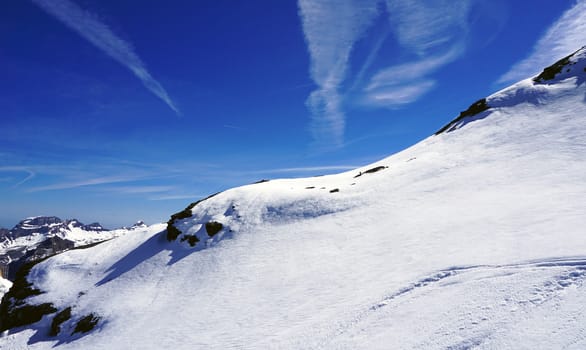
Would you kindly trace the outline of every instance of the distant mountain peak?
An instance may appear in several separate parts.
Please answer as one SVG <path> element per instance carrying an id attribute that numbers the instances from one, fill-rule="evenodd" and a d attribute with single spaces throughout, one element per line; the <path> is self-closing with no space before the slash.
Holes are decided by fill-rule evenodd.
<path id="1" fill-rule="evenodd" d="M 132 227 L 144 227 L 148 226 L 143 222 L 145 221 L 139 220 L 134 224 L 133 223 Z"/>
<path id="2" fill-rule="evenodd" d="M 32 217 L 29 217 L 21 221 L 16 225 L 22 227 L 29 226 L 41 226 L 51 224 L 60 223 L 64 222 L 58 217 L 54 216 L 36 216 Z"/>
<path id="3" fill-rule="evenodd" d="M 135 229 L 148 227 L 141 221 L 137 222 L 132 228 L 109 230 L 103 227 L 100 223 L 96 222 L 87 225 L 76 219 L 63 220 L 55 216 L 34 216 L 22 220 L 10 230 L 0 228 L 0 277 L 14 278 L 16 270 L 26 261 L 37 261 L 45 257 L 76 247 L 92 244 L 113 238 Z"/>
<path id="4" fill-rule="evenodd" d="M 35 234 L 57 234 L 65 230 L 69 230 L 77 228 L 86 231 L 106 231 L 106 229 L 100 224 L 96 222 L 88 225 L 86 225 L 76 219 L 71 219 L 63 220 L 55 216 L 36 216 L 32 217 L 29 217 L 21 221 L 10 230 L 3 235 L 14 239 L 20 237 L 29 236 Z"/>

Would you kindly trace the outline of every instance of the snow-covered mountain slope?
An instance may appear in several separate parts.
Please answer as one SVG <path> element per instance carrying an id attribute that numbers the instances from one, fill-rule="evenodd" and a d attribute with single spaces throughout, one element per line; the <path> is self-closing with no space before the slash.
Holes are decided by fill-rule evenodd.
<path id="1" fill-rule="evenodd" d="M 525 80 L 480 101 L 435 135 L 402 152 L 355 171 L 315 178 L 275 180 L 231 189 L 197 203 L 172 217 L 168 225 L 155 225 L 84 250 L 72 250 L 39 263 L 31 269 L 27 280 L 44 293 L 26 298 L 28 305 L 49 303 L 55 311 L 33 325 L 12 329 L 0 341 L 4 348 L 115 349 L 137 348 L 212 349 L 357 349 L 523 349 L 586 349 L 586 122 L 586 49 L 581 49 L 544 78 Z M 48 336 L 52 323 L 60 328 L 56 336 Z"/>

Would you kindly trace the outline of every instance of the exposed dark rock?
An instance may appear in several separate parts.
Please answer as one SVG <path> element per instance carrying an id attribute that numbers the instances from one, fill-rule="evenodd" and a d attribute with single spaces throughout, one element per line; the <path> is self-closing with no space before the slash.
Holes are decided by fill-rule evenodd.
<path id="1" fill-rule="evenodd" d="M 253 183 L 254 184 L 258 184 L 263 183 L 271 181 L 267 179 L 262 179 Z"/>
<path id="2" fill-rule="evenodd" d="M 42 294 L 42 291 L 35 288 L 28 282 L 27 277 L 33 266 L 45 259 L 38 261 L 24 263 L 17 272 L 11 288 L 4 296 L 0 305 L 0 332 L 16 327 L 32 324 L 39 321 L 43 316 L 57 311 L 51 303 L 47 303 L 36 305 L 27 305 L 25 299 L 31 296 Z"/>
<path id="3" fill-rule="evenodd" d="M 220 231 L 223 227 L 223 226 L 221 223 L 213 221 L 212 221 L 205 223 L 205 227 L 207 234 L 211 237 L 212 237 Z"/>
<path id="4" fill-rule="evenodd" d="M 56 336 L 60 333 L 61 329 L 61 324 L 71 318 L 71 307 L 67 307 L 55 315 L 52 321 L 51 326 L 49 333 L 49 336 Z"/>
<path id="5" fill-rule="evenodd" d="M 86 225 L 83 225 L 81 228 L 86 231 L 106 231 L 109 229 L 104 228 L 100 223 L 96 222 Z"/>
<path id="6" fill-rule="evenodd" d="M 473 103 L 467 110 L 461 112 L 458 117 L 453 120 L 449 123 L 436 132 L 435 135 L 438 135 L 446 131 L 449 132 L 452 127 L 463 119 L 467 117 L 471 117 L 489 109 L 491 107 L 486 103 L 486 98 L 483 98 Z"/>
<path id="7" fill-rule="evenodd" d="M 559 60 L 552 65 L 544 69 L 538 76 L 533 79 L 534 82 L 539 83 L 554 79 L 557 74 L 561 72 L 564 67 L 570 63 L 570 58 L 577 52 L 575 52 Z"/>
<path id="8" fill-rule="evenodd" d="M 177 238 L 182 232 L 173 225 L 174 224 L 169 222 L 167 223 L 166 236 L 168 241 L 173 241 L 177 239 Z"/>
<path id="9" fill-rule="evenodd" d="M 74 242 L 63 239 L 57 236 L 47 238 L 33 249 L 27 251 L 26 248 L 12 250 L 1 256 L 0 265 L 4 266 L 2 262 L 9 261 L 6 270 L 6 274 L 4 277 L 10 280 L 15 280 L 17 272 L 25 263 L 39 261 L 56 254 L 74 248 Z"/>
<path id="10" fill-rule="evenodd" d="M 183 210 L 177 213 L 173 214 L 167 223 L 166 235 L 167 241 L 173 241 L 177 239 L 177 238 L 182 232 L 174 226 L 176 220 L 186 219 L 192 215 L 192 209 L 197 205 L 202 202 L 215 196 L 221 192 L 219 192 L 197 201 L 190 204 Z"/>
<path id="11" fill-rule="evenodd" d="M 333 189 L 328 192 L 332 193 L 336 193 L 341 191 L 337 188 Z"/>
<path id="12" fill-rule="evenodd" d="M 378 166 L 367 170 L 363 172 L 361 172 L 355 176 L 353 177 L 355 178 L 359 177 L 365 174 L 368 174 L 377 172 L 384 169 L 389 168 L 386 166 Z"/>
<path id="13" fill-rule="evenodd" d="M 100 317 L 95 315 L 91 312 L 90 314 L 80 319 L 77 323 L 73 332 L 72 331 L 72 335 L 76 333 L 86 333 L 90 331 L 95 328 L 95 327 L 98 323 L 100 319 Z"/>
<path id="14" fill-rule="evenodd" d="M 39 217 L 29 218 L 21 221 L 13 228 L 10 231 L 11 238 L 14 239 L 19 237 L 28 236 L 34 233 L 38 233 L 42 234 L 53 233 L 59 232 L 59 229 L 63 226 L 64 222 L 60 218 L 53 216 L 41 216 Z"/>
<path id="15" fill-rule="evenodd" d="M 61 238 L 57 236 L 53 236 L 40 243 L 37 247 L 33 252 L 31 256 L 26 259 L 32 261 L 39 260 L 46 257 L 51 256 L 56 254 L 73 248 L 75 244 L 73 241 L 66 240 Z"/>
<path id="16" fill-rule="evenodd" d="M 138 221 L 130 227 L 133 228 L 146 227 L 147 225 L 143 222 L 145 221 L 140 220 Z"/>
<path id="17" fill-rule="evenodd" d="M 180 241 L 183 242 L 183 241 L 187 241 L 190 245 L 192 247 L 194 247 L 199 241 L 199 239 L 194 235 L 183 235 L 183 236 Z"/>
<path id="18" fill-rule="evenodd" d="M 69 220 L 65 220 L 64 223 L 65 226 L 76 228 L 81 228 L 85 225 L 76 219 L 71 219 Z"/>
<path id="19" fill-rule="evenodd" d="M 2 228 L 0 228 L 0 242 L 3 241 L 8 238 L 8 234 L 10 233 L 10 230 Z"/>

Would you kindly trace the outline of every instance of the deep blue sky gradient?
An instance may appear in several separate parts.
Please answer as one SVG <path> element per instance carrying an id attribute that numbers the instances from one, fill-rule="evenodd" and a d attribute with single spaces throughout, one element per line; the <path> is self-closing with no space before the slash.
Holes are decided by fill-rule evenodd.
<path id="1" fill-rule="evenodd" d="M 0 13 L 0 213 L 0 227 L 11 227 L 22 218 L 35 215 L 53 215 L 77 218 L 85 222 L 98 221 L 112 228 L 142 220 L 153 223 L 166 220 L 171 213 L 208 194 L 264 178 L 319 175 L 366 164 L 397 152 L 428 136 L 476 100 L 505 86 L 495 82 L 514 64 L 527 56 L 548 27 L 575 2 L 567 0 L 536 0 L 529 1 L 475 0 L 470 13 L 464 53 L 432 74 L 437 85 L 412 103 L 391 109 L 355 103 L 349 94 L 344 105 L 346 120 L 343 146 L 328 148 L 316 147 L 311 131 L 311 115 L 305 100 L 316 87 L 310 75 L 310 59 L 296 1 L 285 0 L 211 1 L 121 1 L 73 0 L 109 27 L 111 31 L 131 45 L 148 70 L 165 89 L 182 114 L 178 115 L 151 92 L 127 69 L 31 1 L 4 0 Z M 351 75 L 356 72 L 381 31 L 389 30 L 385 21 L 377 22 L 356 44 L 350 64 Z M 405 61 L 406 55 L 391 37 L 381 48 L 370 70 Z"/>

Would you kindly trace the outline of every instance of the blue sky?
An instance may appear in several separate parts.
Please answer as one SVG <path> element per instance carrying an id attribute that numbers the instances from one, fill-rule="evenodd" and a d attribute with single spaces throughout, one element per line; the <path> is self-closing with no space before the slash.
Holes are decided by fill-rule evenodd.
<path id="1" fill-rule="evenodd" d="M 212 193 L 265 178 L 310 176 L 337 172 L 370 163 L 405 148 L 430 135 L 476 100 L 512 83 L 538 72 L 545 66 L 586 44 L 586 1 L 562 0 L 509 1 L 505 0 L 311 0 L 189 1 L 5 0 L 0 13 L 0 193 L 2 199 L 0 227 L 11 227 L 26 216 L 52 215 L 102 223 L 113 228 L 141 219 L 149 223 L 163 221 L 190 202 Z"/>

